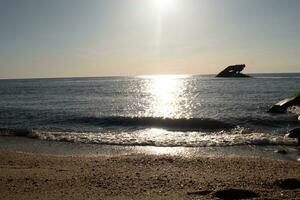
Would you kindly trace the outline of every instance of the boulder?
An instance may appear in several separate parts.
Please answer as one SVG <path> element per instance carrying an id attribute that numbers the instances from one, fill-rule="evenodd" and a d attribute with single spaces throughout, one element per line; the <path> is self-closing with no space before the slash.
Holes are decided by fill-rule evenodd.
<path id="1" fill-rule="evenodd" d="M 296 138 L 298 141 L 298 145 L 300 145 L 300 128 L 296 128 L 290 131 L 289 132 L 287 135 L 287 137 L 292 138 Z"/>

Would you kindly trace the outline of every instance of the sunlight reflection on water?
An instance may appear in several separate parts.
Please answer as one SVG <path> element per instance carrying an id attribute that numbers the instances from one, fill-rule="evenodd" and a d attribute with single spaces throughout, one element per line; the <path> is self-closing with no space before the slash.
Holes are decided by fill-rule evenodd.
<path id="1" fill-rule="evenodd" d="M 182 106 L 187 102 L 186 85 L 186 76 L 166 75 L 159 75 L 157 76 L 149 76 L 149 80 L 146 82 L 144 90 L 148 92 L 149 96 L 148 103 L 149 107 L 147 108 L 146 115 L 149 116 L 157 116 L 165 118 L 171 117 L 174 118 L 179 118 L 183 111 L 182 108 L 184 107 L 188 107 L 188 105 Z"/>

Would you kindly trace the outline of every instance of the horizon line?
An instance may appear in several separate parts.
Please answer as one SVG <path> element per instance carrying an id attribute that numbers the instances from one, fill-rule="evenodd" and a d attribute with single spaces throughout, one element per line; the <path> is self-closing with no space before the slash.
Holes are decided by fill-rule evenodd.
<path id="1" fill-rule="evenodd" d="M 112 75 L 94 76 L 66 76 L 48 77 L 33 77 L 15 78 L 1 78 L 0 76 L 0 80 L 26 80 L 45 79 L 63 79 L 82 78 L 112 78 L 125 77 L 138 78 L 142 77 L 161 76 L 207 76 L 218 75 L 216 74 L 187 74 L 181 73 L 183 74 L 179 74 L 173 73 L 175 74 L 152 74 L 134 75 Z M 273 73 L 269 72 L 249 73 L 245 73 L 248 74 L 252 75 L 259 74 L 300 74 L 300 70 L 299 72 L 277 72 Z"/>

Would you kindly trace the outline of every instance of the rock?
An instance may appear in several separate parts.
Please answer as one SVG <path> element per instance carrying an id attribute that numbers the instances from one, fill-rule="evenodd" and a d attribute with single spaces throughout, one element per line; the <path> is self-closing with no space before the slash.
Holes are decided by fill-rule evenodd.
<path id="1" fill-rule="evenodd" d="M 282 154 L 286 154 L 289 153 L 285 150 L 276 150 L 275 153 Z"/>
<path id="2" fill-rule="evenodd" d="M 294 106 L 300 105 L 300 93 L 298 93 L 294 95 L 284 99 L 280 101 L 271 107 L 268 112 L 273 113 L 282 113 L 286 112 L 286 111 L 289 107 Z"/>
<path id="3" fill-rule="evenodd" d="M 290 131 L 289 132 L 287 135 L 287 137 L 292 138 L 296 138 L 298 141 L 298 145 L 300 145 L 300 128 L 297 128 L 293 129 Z"/>
<path id="4" fill-rule="evenodd" d="M 283 189 L 290 190 L 299 189 L 300 187 L 300 181 L 298 179 L 290 178 L 288 179 L 278 180 L 274 183 L 278 186 Z"/>
<path id="5" fill-rule="evenodd" d="M 187 195 L 193 196 L 191 195 L 199 196 L 203 196 L 208 195 L 213 191 L 206 190 L 202 190 L 202 191 L 188 192 L 187 191 Z"/>
<path id="6" fill-rule="evenodd" d="M 215 196 L 221 199 L 227 200 L 238 199 L 247 199 L 252 198 L 259 197 L 259 194 L 252 191 L 240 189 L 224 189 L 226 190 L 222 190 L 215 192 Z"/>
<path id="7" fill-rule="evenodd" d="M 240 78 L 251 77 L 240 72 L 243 71 L 246 66 L 245 64 L 240 64 L 238 65 L 233 65 L 229 66 L 219 73 L 216 77 L 229 77 Z"/>
<path id="8" fill-rule="evenodd" d="M 29 137 L 27 136 L 31 135 L 32 131 L 31 130 L 23 129 L 14 129 L 4 128 L 0 128 L 0 135 L 3 136 L 10 136 L 25 137 Z M 32 136 L 33 138 L 33 135 Z"/>

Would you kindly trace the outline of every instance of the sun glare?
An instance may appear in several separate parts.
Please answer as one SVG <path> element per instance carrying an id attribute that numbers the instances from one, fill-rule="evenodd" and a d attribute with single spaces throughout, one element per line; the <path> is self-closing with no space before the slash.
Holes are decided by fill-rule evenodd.
<path id="1" fill-rule="evenodd" d="M 174 1 L 175 0 L 156 0 L 154 1 L 158 11 L 161 13 L 166 12 L 173 8 L 175 4 Z"/>
<path id="2" fill-rule="evenodd" d="M 150 100 L 149 113 L 146 114 L 153 116 L 166 117 L 176 117 L 181 113 L 179 104 L 183 97 L 184 86 L 184 82 L 182 78 L 188 77 L 183 75 L 157 75 L 155 76 L 148 76 L 149 80 L 147 86 L 146 91 L 148 91 L 151 97 Z"/>

